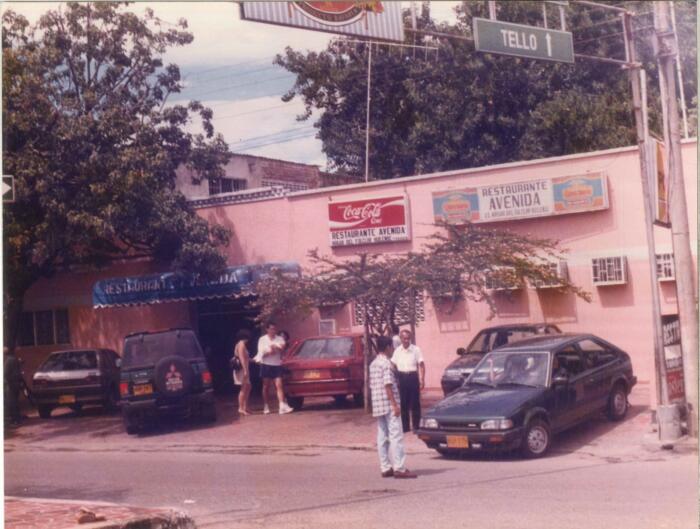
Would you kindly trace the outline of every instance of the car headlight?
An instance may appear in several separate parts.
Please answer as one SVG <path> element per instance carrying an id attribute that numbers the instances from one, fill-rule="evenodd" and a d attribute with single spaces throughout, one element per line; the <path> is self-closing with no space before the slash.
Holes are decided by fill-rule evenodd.
<path id="1" fill-rule="evenodd" d="M 432 418 L 421 418 L 420 421 L 420 426 L 421 428 L 432 429 L 436 429 L 440 426 L 439 425 L 436 419 Z"/>
<path id="2" fill-rule="evenodd" d="M 480 426 L 481 430 L 505 430 L 509 429 L 513 427 L 513 421 L 509 419 L 490 419 L 482 422 Z"/>
<path id="3" fill-rule="evenodd" d="M 458 378 L 462 376 L 462 372 L 458 369 L 447 369 L 445 372 L 445 377 L 450 378 Z"/>

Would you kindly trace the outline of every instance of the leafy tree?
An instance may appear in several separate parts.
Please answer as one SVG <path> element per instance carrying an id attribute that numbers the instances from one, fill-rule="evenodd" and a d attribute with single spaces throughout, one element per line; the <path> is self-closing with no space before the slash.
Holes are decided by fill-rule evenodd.
<path id="1" fill-rule="evenodd" d="M 549 264 L 562 256 L 556 241 L 522 236 L 509 231 L 469 224 L 458 226 L 442 223 L 420 251 L 387 255 L 363 253 L 350 260 L 319 255 L 317 249 L 309 253 L 313 269 L 298 278 L 286 277 L 278 272 L 257 286 L 258 296 L 254 304 L 260 311 L 259 317 L 261 321 L 287 316 L 307 315 L 316 307 L 356 303 L 363 315 L 367 343 L 371 345 L 370 336 L 387 334 L 394 324 L 416 324 L 414 305 L 416 294 L 425 292 L 433 298 L 440 300 L 439 305 L 450 311 L 460 299 L 487 303 L 493 316 L 496 311 L 494 285 L 510 285 L 527 281 L 534 284 L 541 282 L 558 283 L 562 291 L 571 292 L 589 302 L 590 295 L 567 280 L 558 277 Z M 364 360 L 367 369 L 369 350 Z"/>
<path id="2" fill-rule="evenodd" d="M 408 32 L 412 43 L 439 47 L 437 52 L 402 52 L 378 45 L 373 56 L 370 159 L 371 177 L 381 179 L 631 145 L 636 141 L 629 80 L 620 66 L 580 59 L 573 65 L 477 53 L 471 41 L 473 17 L 488 17 L 486 2 L 464 2 L 458 10 L 456 24 L 438 23 L 431 19 L 426 4 L 418 20 L 419 33 Z M 302 52 L 287 48 L 275 62 L 297 75 L 296 83 L 282 100 L 301 97 L 308 111 L 298 119 L 310 119 L 312 109 L 323 110 L 315 124 L 331 169 L 341 173 L 364 174 L 367 47 L 336 38 L 323 52 Z M 619 16 L 613 12 L 573 3 L 567 8 L 567 26 L 573 30 L 576 53 L 622 59 L 626 58 Z M 688 102 L 696 95 L 695 36 L 696 5 L 690 2 L 677 2 L 677 16 L 683 45 L 682 55 L 686 72 L 685 89 Z M 498 17 L 502 20 L 534 25 L 542 25 L 542 2 L 498 2 Z M 656 101 L 655 64 L 648 39 L 652 18 L 647 14 L 635 18 L 641 60 L 650 72 L 650 101 Z M 616 2 L 641 12 L 649 12 L 649 4 L 644 2 Z M 559 24 L 557 8 L 548 7 L 550 25 Z M 425 32 L 453 34 L 458 38 L 437 38 Z M 652 119 L 658 123 L 658 104 L 652 108 Z"/>
<path id="3" fill-rule="evenodd" d="M 46 14 L 34 25 L 10 10 L 3 15 L 3 144 L 4 172 L 15 176 L 16 201 L 4 207 L 5 314 L 10 344 L 14 344 L 15 322 L 25 292 L 38 279 L 74 265 L 101 266 L 118 256 L 147 256 L 177 268 L 211 275 L 225 265 L 217 247 L 227 242 L 228 232 L 197 217 L 174 187 L 175 169 L 182 164 L 192 170 L 197 178 L 218 176 L 230 156 L 222 137 L 214 134 L 211 111 L 197 102 L 181 105 L 166 106 L 168 96 L 181 90 L 180 71 L 175 64 L 164 65 L 161 57 L 169 47 L 186 45 L 193 40 L 182 19 L 176 28 L 164 29 L 150 9 L 143 18 L 125 11 L 122 5 L 109 2 L 91 4 L 70 3 Z M 191 134 L 184 128 L 195 116 L 201 120 L 203 133 Z"/>

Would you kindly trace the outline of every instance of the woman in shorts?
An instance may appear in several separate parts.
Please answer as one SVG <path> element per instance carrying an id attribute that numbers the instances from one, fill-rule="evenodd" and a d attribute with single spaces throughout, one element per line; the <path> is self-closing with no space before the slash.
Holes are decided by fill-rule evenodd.
<path id="1" fill-rule="evenodd" d="M 239 405 L 238 410 L 239 415 L 249 415 L 248 404 L 248 399 L 251 388 L 249 366 L 249 353 L 247 345 L 251 337 L 250 331 L 246 329 L 240 329 L 236 336 L 236 344 L 234 348 L 234 354 L 239 360 L 241 365 L 241 369 L 233 371 L 234 384 L 240 386 L 238 401 Z"/>

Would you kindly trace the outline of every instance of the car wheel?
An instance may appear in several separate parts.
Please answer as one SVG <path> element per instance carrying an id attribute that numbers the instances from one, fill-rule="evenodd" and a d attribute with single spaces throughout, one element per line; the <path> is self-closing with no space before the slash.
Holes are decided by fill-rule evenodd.
<path id="1" fill-rule="evenodd" d="M 628 410 L 627 394 L 623 385 L 617 384 L 612 390 L 609 396 L 607 408 L 607 416 L 612 421 L 619 421 L 624 418 Z"/>
<path id="2" fill-rule="evenodd" d="M 333 398 L 336 405 L 340 406 L 345 404 L 346 400 L 346 395 L 334 395 Z"/>
<path id="3" fill-rule="evenodd" d="M 353 394 L 353 400 L 356 406 L 363 406 L 364 402 L 364 397 L 362 393 L 357 393 Z"/>
<path id="4" fill-rule="evenodd" d="M 296 411 L 300 410 L 303 407 L 304 399 L 303 397 L 287 397 L 287 401 L 289 405 L 290 406 Z"/>
<path id="5" fill-rule="evenodd" d="M 548 424 L 544 420 L 538 419 L 534 419 L 529 422 L 524 434 L 521 449 L 524 456 L 530 458 L 535 458 L 543 456 L 549 448 L 551 443 L 551 431 Z"/>
<path id="6" fill-rule="evenodd" d="M 51 417 L 52 407 L 48 406 L 41 406 L 41 405 L 37 407 L 37 408 L 39 416 L 44 419 L 47 419 Z"/>

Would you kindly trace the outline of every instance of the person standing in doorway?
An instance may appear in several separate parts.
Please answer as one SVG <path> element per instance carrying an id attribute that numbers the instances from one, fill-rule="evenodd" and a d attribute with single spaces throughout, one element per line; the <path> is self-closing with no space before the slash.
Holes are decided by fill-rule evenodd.
<path id="1" fill-rule="evenodd" d="M 251 337 L 251 332 L 247 329 L 240 329 L 236 336 L 236 344 L 234 348 L 234 354 L 240 362 L 241 368 L 233 371 L 234 384 L 240 386 L 238 398 L 239 407 L 238 408 L 238 413 L 243 416 L 250 415 L 248 408 L 248 398 L 251 390 L 250 375 L 250 363 L 249 358 L 248 343 Z"/>
<path id="2" fill-rule="evenodd" d="M 258 349 L 256 358 L 259 358 L 261 365 L 261 376 L 263 383 L 262 389 L 264 406 L 263 413 L 270 414 L 269 401 L 269 391 L 271 386 L 274 385 L 279 403 L 279 414 L 291 413 L 294 410 L 286 403 L 283 390 L 281 360 L 281 354 L 285 347 L 285 342 L 283 338 L 277 334 L 277 329 L 275 324 L 271 322 L 266 325 L 266 333 L 258 340 Z"/>
<path id="3" fill-rule="evenodd" d="M 377 341 L 378 354 L 371 364 L 369 378 L 373 417 L 377 418 L 377 443 L 380 465 L 381 476 L 385 478 L 414 478 L 418 476 L 405 468 L 405 453 L 403 443 L 403 433 L 399 419 L 400 413 L 400 400 L 394 367 L 389 358 L 393 350 L 391 338 L 384 336 L 378 336 Z"/>
<path id="4" fill-rule="evenodd" d="M 401 345 L 395 349 L 391 359 L 392 363 L 397 367 L 398 373 L 403 431 L 407 433 L 411 428 L 411 422 L 414 430 L 418 428 L 421 416 L 420 392 L 424 388 L 425 374 L 425 366 L 422 353 L 419 347 L 411 343 L 411 332 L 405 329 L 400 332 Z"/>

